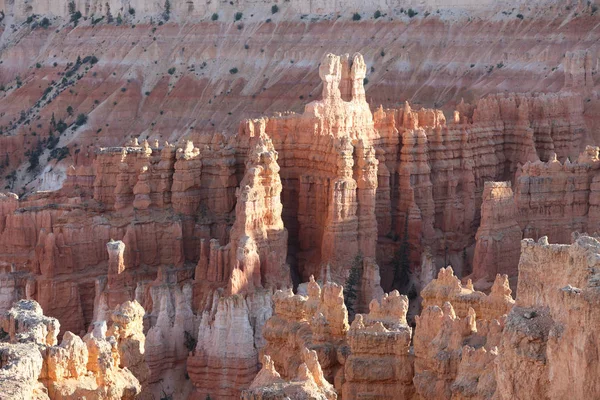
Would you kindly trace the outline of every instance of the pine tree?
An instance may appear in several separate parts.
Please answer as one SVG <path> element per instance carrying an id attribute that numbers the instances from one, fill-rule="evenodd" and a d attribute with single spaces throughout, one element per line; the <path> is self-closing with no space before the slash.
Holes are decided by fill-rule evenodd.
<path id="1" fill-rule="evenodd" d="M 358 295 L 357 291 L 359 291 L 357 287 L 360 282 L 362 271 L 363 257 L 360 251 L 355 258 L 350 270 L 349 275 L 345 283 L 344 290 L 344 300 L 346 307 L 348 310 L 349 315 L 354 315 L 356 302 Z"/>
<path id="2" fill-rule="evenodd" d="M 111 13 L 110 6 L 108 2 L 106 2 L 105 5 L 106 9 L 106 13 L 107 23 L 112 23 L 113 21 L 113 17 Z"/>
<path id="3" fill-rule="evenodd" d="M 406 215 L 405 220 L 404 234 L 400 246 L 396 252 L 393 261 L 394 271 L 393 286 L 397 289 L 399 289 L 408 283 L 410 267 L 410 251 L 408 237 L 408 215 Z"/>
<path id="4" fill-rule="evenodd" d="M 163 17 L 167 22 L 170 18 L 170 11 L 171 5 L 170 0 L 165 0 Z"/>

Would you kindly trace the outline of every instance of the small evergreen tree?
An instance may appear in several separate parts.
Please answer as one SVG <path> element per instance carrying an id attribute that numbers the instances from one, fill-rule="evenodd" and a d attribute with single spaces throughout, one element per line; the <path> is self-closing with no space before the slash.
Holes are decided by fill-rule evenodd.
<path id="1" fill-rule="evenodd" d="M 404 234 L 400 246 L 396 252 L 393 261 L 394 272 L 393 283 L 393 288 L 399 289 L 407 283 L 409 279 L 410 263 L 410 251 L 408 237 L 408 214 L 406 214 L 405 221 Z"/>
<path id="2" fill-rule="evenodd" d="M 353 316 L 355 313 L 355 309 L 356 301 L 358 297 L 358 285 L 359 285 L 362 273 L 363 257 L 360 250 L 353 262 L 347 279 L 344 286 L 344 300 L 346 307 L 348 310 L 349 315 Z"/>
<path id="3" fill-rule="evenodd" d="M 164 7 L 164 11 L 163 16 L 166 22 L 167 21 L 170 19 L 170 6 L 171 8 L 170 0 L 165 0 Z"/>
<path id="4" fill-rule="evenodd" d="M 112 23 L 113 21 L 113 17 L 111 13 L 110 6 L 108 2 L 105 3 L 106 11 L 106 15 L 107 23 Z"/>

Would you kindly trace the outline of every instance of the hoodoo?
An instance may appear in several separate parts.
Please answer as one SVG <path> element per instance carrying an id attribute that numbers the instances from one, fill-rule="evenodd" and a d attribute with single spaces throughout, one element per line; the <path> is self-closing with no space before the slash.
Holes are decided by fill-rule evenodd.
<path id="1" fill-rule="evenodd" d="M 0 0 L 0 394 L 8 399 L 185 400 L 352 399 L 426 400 L 583 399 L 600 398 L 596 303 L 597 263 L 600 258 L 600 102 L 598 84 L 600 11 L 594 1 L 387 1 L 198 1 L 132 2 Z"/>

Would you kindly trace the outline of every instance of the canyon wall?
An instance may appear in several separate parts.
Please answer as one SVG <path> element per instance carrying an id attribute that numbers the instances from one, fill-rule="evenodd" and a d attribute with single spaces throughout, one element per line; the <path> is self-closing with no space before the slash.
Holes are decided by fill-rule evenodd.
<path id="1" fill-rule="evenodd" d="M 255 379 L 261 358 L 267 364 L 259 375 L 269 385 L 296 378 L 305 383 L 281 389 L 295 391 L 304 386 L 327 397 L 333 390 L 324 379 L 346 397 L 401 392 L 405 397 L 494 392 L 490 376 L 504 314 L 513 307 L 509 282 L 515 283 L 518 239 L 547 232 L 561 240 L 575 228 L 594 228 L 596 148 L 590 147 L 577 156 L 591 136 L 587 129 L 583 88 L 590 79 L 577 73 L 578 55 L 569 55 L 569 84 L 578 90 L 534 94 L 496 93 L 472 102 L 459 102 L 451 118 L 441 110 L 410 104 L 371 111 L 365 89 L 368 67 L 362 54 L 325 55 L 319 67 L 322 97 L 305 105 L 303 113 L 285 112 L 269 117 L 242 120 L 235 135 L 163 125 L 177 145 L 145 133 L 138 138 L 94 134 L 108 143 L 94 151 L 77 136 L 77 119 L 66 132 L 54 116 L 37 157 L 56 156 L 56 139 L 79 146 L 59 183 L 46 174 L 40 185 L 63 185 L 53 191 L 0 196 L 0 310 L 8 310 L 17 299 L 37 300 L 48 315 L 60 319 L 63 337 L 72 338 L 70 332 L 104 338 L 102 323 L 120 303 L 137 300 L 145 309 L 147 371 L 139 365 L 139 355 L 122 362 L 156 393 L 162 378 L 176 396 L 235 398 Z M 440 337 L 427 337 L 410 352 L 411 329 L 406 318 L 409 302 L 393 288 L 412 295 L 421 259 L 427 266 L 422 283 L 423 313 L 417 321 L 416 331 L 439 330 Z M 356 311 L 360 311 L 350 328 L 341 284 L 348 284 L 355 265 L 358 272 Z M 37 109 L 15 125 L 8 105 L 4 117 L 11 127 L 5 142 L 20 146 L 16 132 L 37 118 Z M 491 291 L 489 296 L 454 277 L 452 269 L 441 269 L 437 279 L 428 283 L 439 267 L 453 264 L 460 277 L 472 272 L 472 278 Z M 86 57 L 69 66 L 69 74 L 95 74 L 99 63 Z M 450 374 L 430 359 L 448 357 Z M 381 365 L 396 357 L 394 373 L 383 372 Z M 488 181 L 514 181 L 514 194 L 507 184 Z M 392 293 L 384 297 L 380 285 Z M 36 163 L 30 152 L 29 167 Z M 473 384 L 483 375 L 481 386 Z"/>
<path id="2" fill-rule="evenodd" d="M 210 6 L 224 10 L 216 21 L 193 18 L 180 27 L 181 14 L 193 15 L 201 5 L 172 1 L 172 18 L 166 22 L 162 16 L 164 3 L 108 2 L 114 20 L 109 23 L 102 3 L 75 4 L 84 15 L 76 26 L 66 18 L 50 17 L 48 29 L 41 26 L 46 9 L 58 13 L 68 12 L 68 3 L 15 1 L 15 8 L 29 10 L 16 20 L 8 14 L 0 23 L 0 86 L 0 140 L 1 187 L 22 194 L 43 188 L 56 190 L 69 174 L 69 166 L 90 167 L 97 147 L 123 146 L 134 137 L 171 142 L 194 138 L 204 132 L 234 134 L 240 119 L 256 118 L 284 110 L 301 111 L 307 101 L 318 98 L 320 78 L 315 67 L 329 51 L 339 54 L 361 52 L 367 65 L 365 90 L 367 101 L 373 110 L 381 104 L 397 108 L 407 100 L 422 107 L 441 108 L 448 118 L 463 99 L 468 103 L 497 92 L 554 93 L 569 89 L 582 95 L 585 122 L 597 127 L 595 112 L 598 102 L 594 90 L 597 62 L 595 11 L 591 4 L 574 2 L 556 4 L 516 2 L 514 10 L 505 2 L 494 7 L 469 2 L 481 9 L 481 15 L 464 9 L 459 1 L 448 2 L 455 8 L 417 6 L 407 1 L 398 8 L 381 7 L 381 17 L 376 19 L 370 3 L 354 7 L 352 3 L 328 2 L 326 8 L 349 4 L 347 12 L 287 12 L 297 1 L 277 3 L 280 12 L 262 11 L 261 2 L 252 3 L 246 10 L 240 2 L 212 2 Z M 419 13 L 410 18 L 406 13 L 411 6 Z M 158 9 L 149 21 L 146 8 Z M 238 11 L 244 14 L 238 22 L 231 15 Z M 562 118 L 550 118 L 547 123 L 563 123 Z M 361 21 L 352 20 L 354 12 L 362 14 Z M 80 114 L 88 117 L 85 122 L 76 120 Z M 31 22 L 22 19 L 34 12 Z M 326 47 L 313 45 L 324 40 Z M 116 22 L 119 12 L 123 21 Z"/>
<path id="3" fill-rule="evenodd" d="M 251 9 L 258 14 L 267 15 L 271 14 L 271 8 L 274 3 L 264 0 L 246 0 L 238 1 L 234 4 L 224 0 L 214 2 L 203 0 L 195 1 L 185 1 L 175 0 L 171 2 L 168 11 L 164 3 L 156 2 L 150 3 L 139 0 L 126 1 L 118 0 L 85 2 L 81 0 L 75 0 L 74 4 L 76 9 L 81 11 L 84 16 L 101 16 L 111 12 L 116 17 L 118 13 L 128 16 L 130 7 L 136 10 L 132 17 L 160 17 L 166 12 L 171 17 L 181 20 L 189 18 L 208 18 L 213 12 L 232 17 L 235 11 Z M 447 8 L 458 10 L 480 11 L 495 7 L 495 2 L 491 0 L 480 2 L 469 0 L 429 0 L 425 2 L 414 0 L 403 1 L 399 0 L 391 1 L 379 0 L 366 4 L 356 0 L 342 3 L 323 0 L 316 1 L 298 0 L 292 0 L 282 4 L 281 8 L 288 14 L 326 14 L 360 10 L 371 14 L 377 10 L 384 12 L 391 12 L 396 11 L 403 7 L 416 7 L 428 9 Z M 32 14 L 38 14 L 65 17 L 69 16 L 68 4 L 50 0 L 39 1 L 21 0 L 10 2 L 3 0 L 0 3 L 0 10 L 19 19 L 23 19 Z M 509 3 L 505 7 L 522 6 L 524 2 L 516 0 Z M 552 1 L 538 1 L 532 5 L 541 7 Z"/>
<path id="4" fill-rule="evenodd" d="M 544 399 L 555 399 L 567 396 L 575 398 L 592 398 L 598 396 L 599 388 L 591 377 L 598 372 L 598 365 L 593 355 L 599 343 L 592 332 L 598 320 L 595 309 L 598 279 L 596 275 L 600 242 L 594 237 L 574 234 L 574 244 L 549 244 L 546 236 L 536 241 L 527 238 L 522 243 L 517 300 L 515 306 L 508 315 L 499 350 L 497 373 L 498 391 L 501 399 L 534 397 Z"/>
<path id="5" fill-rule="evenodd" d="M 600 243 L 596 237 L 574 234 L 572 244 L 549 244 L 545 236 L 537 242 L 527 238 L 522 241 L 517 300 L 512 299 L 507 276 L 498 275 L 489 296 L 473 290 L 470 282 L 463 287 L 450 268 L 444 269 L 424 290 L 424 308 L 417 318 L 411 347 L 411 329 L 407 324 L 408 299 L 395 292 L 371 303 L 369 314 L 358 314 L 344 336 L 340 337 L 335 354 L 341 365 L 333 380 L 320 371 L 329 358 L 319 355 L 314 380 L 306 375 L 307 340 L 319 330 L 319 320 L 307 314 L 326 299 L 326 290 L 319 296 L 319 285 L 311 281 L 309 297 L 278 292 L 275 296 L 275 314 L 267 323 L 271 333 L 265 336 L 267 349 L 278 350 L 264 356 L 264 367 L 243 398 L 265 399 L 265 393 L 294 393 L 298 397 L 311 395 L 326 399 L 328 386 L 315 384 L 325 377 L 343 399 L 374 397 L 385 399 L 408 399 L 416 397 L 424 399 L 522 399 L 529 398 L 552 399 L 570 396 L 583 399 L 596 397 L 598 389 L 592 377 L 597 373 L 598 364 L 593 356 L 597 343 L 593 331 L 598 318 L 593 311 L 597 284 L 596 267 L 600 254 Z M 338 302 L 337 311 L 346 314 L 342 303 Z M 273 360 L 274 355 L 284 363 Z"/>
<path id="6" fill-rule="evenodd" d="M 501 188 L 485 190 L 485 181 L 515 178 L 516 219 L 526 238 L 539 230 L 554 234 L 543 222 L 547 207 L 536 206 L 526 198 L 534 187 L 527 176 L 546 160 L 554 165 L 561 159 L 575 158 L 587 137 L 581 96 L 574 91 L 555 94 L 502 94 L 485 97 L 474 104 L 460 103 L 451 121 L 439 109 L 415 108 L 407 103 L 402 108 L 371 111 L 365 97 L 364 82 L 367 67 L 361 54 L 351 56 L 326 55 L 319 69 L 322 82 L 322 99 L 308 103 L 303 114 L 285 113 L 269 118 L 242 121 L 237 136 L 201 133 L 179 145 L 134 139 L 122 147 L 101 147 L 91 167 L 70 167 L 60 190 L 19 197 L 11 194 L 0 197 L 0 251 L 3 255 L 2 280 L 6 286 L 0 298 L 3 310 L 19 298 L 37 299 L 48 314 L 61 319 L 63 328 L 80 333 L 86 330 L 103 295 L 108 308 L 137 297 L 136 291 L 145 292 L 164 265 L 176 284 L 191 279 L 212 281 L 212 285 L 196 285 L 192 309 L 199 310 L 216 287 L 227 288 L 227 294 L 251 294 L 254 288 L 271 289 L 308 281 L 310 275 L 344 284 L 355 257 L 363 259 L 363 295 L 356 307 L 363 310 L 372 298 L 380 295 L 373 282 L 380 282 L 384 289 L 407 289 L 412 284 L 393 271 L 398 261 L 397 249 L 408 242 L 406 273 L 417 269 L 426 248 L 437 268 L 451 263 L 462 277 L 473 270 L 475 281 L 488 278 L 488 288 L 497 271 L 515 276 L 517 226 L 502 216 L 513 209 L 500 201 L 512 202 Z M 577 161 L 590 167 L 567 167 L 581 175 L 582 193 L 573 200 L 579 203 L 564 211 L 565 218 L 586 213 L 587 190 L 595 161 L 592 147 Z M 586 228 L 574 220 L 567 228 L 563 220 L 555 225 L 563 238 L 573 229 Z M 497 267 L 495 260 L 503 250 L 514 258 Z M 557 196 L 568 196 L 568 177 L 564 184 L 556 184 Z M 123 245 L 105 245 L 112 240 L 122 241 Z M 494 246 L 501 237 L 505 249 Z M 373 272 L 381 266 L 381 281 Z M 469 259 L 474 246 L 474 263 Z"/>

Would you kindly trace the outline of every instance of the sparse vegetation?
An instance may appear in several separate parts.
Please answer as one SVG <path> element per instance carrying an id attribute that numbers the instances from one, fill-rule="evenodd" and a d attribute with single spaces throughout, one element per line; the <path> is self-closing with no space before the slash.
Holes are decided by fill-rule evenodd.
<path id="1" fill-rule="evenodd" d="M 135 16 L 135 9 L 131 7 L 128 10 L 129 14 L 133 16 Z"/>
<path id="2" fill-rule="evenodd" d="M 361 20 L 361 15 L 358 13 L 354 13 L 352 17 L 353 22 L 354 21 L 358 21 Z"/>
<path id="3" fill-rule="evenodd" d="M 355 307 L 357 298 L 358 298 L 357 287 L 359 285 L 362 273 L 363 257 L 360 251 L 356 256 L 354 260 L 350 269 L 349 274 L 344 286 L 344 302 L 348 311 L 349 315 L 352 316 L 356 313 L 354 307 Z"/>
<path id="4" fill-rule="evenodd" d="M 80 126 L 84 125 L 87 121 L 88 118 L 86 114 L 81 113 L 77 115 L 77 117 L 75 123 L 76 126 Z"/>
<path id="5" fill-rule="evenodd" d="M 213 13 L 211 17 L 212 22 L 213 21 L 217 21 L 219 17 L 220 16 L 216 13 Z"/>
<path id="6" fill-rule="evenodd" d="M 67 125 L 61 118 L 56 125 L 56 130 L 61 134 L 65 132 L 68 126 Z"/>
<path id="7" fill-rule="evenodd" d="M 36 67 L 37 69 L 41 68 L 42 65 L 40 63 L 36 63 Z"/>
<path id="8" fill-rule="evenodd" d="M 70 116 L 74 115 L 73 114 L 73 110 L 72 106 L 69 105 L 66 110 L 67 114 Z"/>
<path id="9" fill-rule="evenodd" d="M 163 388 L 161 395 L 160 400 L 173 400 L 173 395 L 171 394 L 167 394 Z"/>
<path id="10" fill-rule="evenodd" d="M 279 7 L 277 5 L 273 5 L 271 8 L 272 15 L 273 14 L 274 14 L 278 12 L 279 11 Z"/>
<path id="11" fill-rule="evenodd" d="M 165 0 L 164 7 L 163 17 L 165 21 L 168 21 L 170 18 L 170 11 L 171 5 L 170 0 Z"/>
<path id="12" fill-rule="evenodd" d="M 113 16 L 111 12 L 109 3 L 107 2 L 105 3 L 106 11 L 106 15 L 107 23 L 112 23 L 113 21 Z"/>
<path id="13" fill-rule="evenodd" d="M 70 16 L 70 21 L 74 23 L 76 27 L 79 21 L 79 20 L 82 16 L 81 12 L 77 10 L 76 11 L 76 6 L 74 1 L 72 0 L 68 3 L 68 9 Z"/>
<path id="14" fill-rule="evenodd" d="M 41 27 L 45 29 L 46 29 L 51 25 L 50 20 L 46 17 L 45 17 L 41 20 L 40 25 Z"/>
<path id="15" fill-rule="evenodd" d="M 60 147 L 58 148 L 54 148 L 50 153 L 49 158 L 48 156 L 48 161 L 55 159 L 55 160 L 60 161 L 65 158 L 69 155 L 69 148 L 67 147 Z"/>
<path id="16" fill-rule="evenodd" d="M 394 269 L 393 284 L 394 288 L 398 289 L 407 284 L 409 280 L 410 262 L 410 250 L 408 238 L 409 233 L 408 228 L 408 215 L 406 215 L 405 220 L 404 233 L 399 247 L 392 260 L 392 264 Z"/>
<path id="17" fill-rule="evenodd" d="M 197 342 L 197 341 L 188 331 L 184 331 L 184 344 L 188 350 L 190 352 L 194 350 L 196 346 Z"/>
<path id="18" fill-rule="evenodd" d="M 73 14 L 71 14 L 71 22 L 73 22 L 75 26 L 77 26 L 80 18 L 82 17 L 82 15 L 80 11 L 77 11 Z"/>
<path id="19" fill-rule="evenodd" d="M 369 82 L 368 78 L 365 77 L 363 80 L 363 85 L 367 85 Z"/>
<path id="20" fill-rule="evenodd" d="M 495 66 L 499 69 L 503 67 L 504 66 L 503 62 L 501 62 L 499 63 Z"/>
<path id="21" fill-rule="evenodd" d="M 522 20 L 524 19 L 524 16 L 523 15 L 519 13 L 519 14 L 516 15 L 516 17 Z"/>
<path id="22" fill-rule="evenodd" d="M 408 18 L 412 18 L 418 14 L 418 12 L 417 12 L 411 8 L 407 10 L 407 15 L 410 17 Z"/>
<path id="23" fill-rule="evenodd" d="M 238 73 L 238 69 L 239 68 L 235 67 L 229 70 L 230 74 L 236 74 Z"/>
<path id="24" fill-rule="evenodd" d="M 373 19 L 377 19 L 381 17 L 382 16 L 381 11 L 377 10 L 377 12 L 376 10 L 373 17 L 375 18 Z"/>
<path id="25" fill-rule="evenodd" d="M 176 69 L 175 67 L 172 67 L 168 69 L 168 73 L 169 75 L 173 75 L 175 73 Z"/>
<path id="26" fill-rule="evenodd" d="M 241 20 L 243 16 L 243 13 L 241 12 L 236 12 L 234 16 L 234 20 L 237 21 Z"/>

